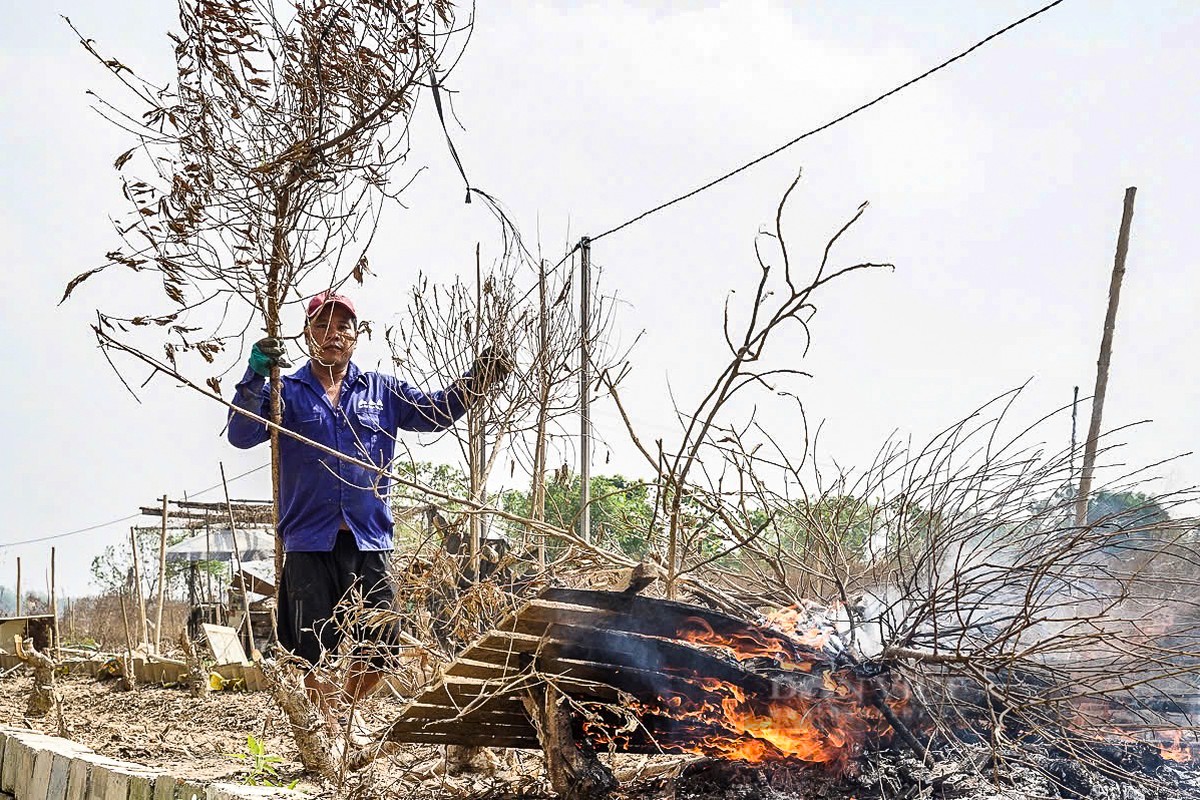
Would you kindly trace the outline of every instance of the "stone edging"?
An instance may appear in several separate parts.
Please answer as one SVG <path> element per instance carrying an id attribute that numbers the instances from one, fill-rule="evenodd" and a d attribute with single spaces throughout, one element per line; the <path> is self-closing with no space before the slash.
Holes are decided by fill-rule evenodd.
<path id="1" fill-rule="evenodd" d="M 297 793 L 279 789 L 223 783 L 205 784 L 175 777 L 160 770 L 103 756 L 76 742 L 23 729 L 0 726 L 0 793 L 13 796 L 17 800 L 263 800 L 267 798 L 297 797 Z"/>

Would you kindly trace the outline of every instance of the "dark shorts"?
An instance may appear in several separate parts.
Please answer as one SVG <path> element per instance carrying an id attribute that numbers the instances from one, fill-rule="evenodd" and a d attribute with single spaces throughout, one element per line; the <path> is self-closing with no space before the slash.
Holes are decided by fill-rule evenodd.
<path id="1" fill-rule="evenodd" d="M 352 533 L 344 530 L 337 535 L 333 551 L 325 552 L 290 552 L 286 555 L 279 595 L 277 634 L 281 646 L 314 665 L 322 662 L 329 664 L 334 657 L 348 655 L 354 659 L 370 663 L 377 669 L 386 669 L 394 663 L 399 651 L 399 629 L 392 612 L 394 591 L 388 575 L 388 564 L 391 553 L 387 551 L 360 551 Z M 349 646 L 345 652 L 338 653 L 344 639 Z"/>

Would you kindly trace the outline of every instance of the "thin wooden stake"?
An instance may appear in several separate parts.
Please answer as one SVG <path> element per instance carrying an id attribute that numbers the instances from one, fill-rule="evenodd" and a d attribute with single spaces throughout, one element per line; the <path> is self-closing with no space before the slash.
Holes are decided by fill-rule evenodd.
<path id="1" fill-rule="evenodd" d="M 141 642 L 148 642 L 148 616 L 146 608 L 141 571 L 140 551 L 136 539 L 136 527 L 131 526 L 130 533 L 136 595 L 140 617 L 139 629 Z"/>
<path id="2" fill-rule="evenodd" d="M 132 689 L 135 684 L 134 668 L 132 662 L 132 655 L 133 651 L 132 642 L 132 637 L 128 617 L 124 595 L 118 595 L 121 609 L 126 645 L 127 656 L 124 661 L 123 678 L 126 684 L 126 689 Z"/>
<path id="3" fill-rule="evenodd" d="M 22 613 L 22 580 L 21 557 L 16 557 L 16 592 L 15 615 L 19 617 Z"/>
<path id="4" fill-rule="evenodd" d="M 261 653 L 256 648 L 253 630 L 246 582 L 240 559 L 240 550 L 237 539 L 237 532 L 223 462 L 219 462 L 220 471 L 229 520 L 230 529 L 233 547 L 233 553 L 238 571 L 241 576 L 241 591 L 248 643 L 250 647 L 252 661 L 257 663 L 262 661 Z"/>
<path id="5" fill-rule="evenodd" d="M 1074 485 L 1075 475 L 1075 459 L 1077 444 L 1077 416 L 1079 396 L 1079 387 L 1075 385 L 1073 395 L 1071 422 L 1070 456 L 1069 459 L 1069 479 L 1071 484 Z"/>
<path id="6" fill-rule="evenodd" d="M 51 549 L 50 568 L 50 585 L 49 594 L 50 604 L 53 616 L 52 623 L 54 655 L 55 659 L 61 659 L 61 652 L 59 626 L 59 621 L 56 592 L 56 576 L 55 572 L 56 564 L 56 549 L 53 545 Z"/>
<path id="7" fill-rule="evenodd" d="M 1097 367 L 1095 390 L 1093 395 L 1091 420 L 1085 446 L 1078 495 L 1076 503 L 1076 526 L 1081 527 L 1086 524 L 1098 439 L 1100 435 L 1103 407 L 1110 367 L 1110 362 L 1115 323 L 1128 248 L 1136 191 L 1136 187 L 1128 187 L 1125 192 L 1124 205 L 1110 285 L 1108 304 Z"/>
<path id="8" fill-rule="evenodd" d="M 162 517 L 160 543 L 158 585 L 158 601 L 156 613 L 154 652 L 160 653 L 163 610 L 165 595 L 166 541 L 167 537 L 168 509 L 168 498 L 165 494 L 162 498 Z"/>
<path id="9" fill-rule="evenodd" d="M 478 503 L 482 503 L 484 498 L 484 489 L 485 447 L 484 406 L 476 396 L 471 405 L 470 417 L 468 422 L 469 448 L 471 460 L 469 481 L 471 499 Z M 480 561 L 483 519 L 477 511 L 469 516 L 469 562 L 472 582 L 478 581 L 480 573 Z M 486 347 L 488 342 L 481 342 L 482 334 L 482 284 L 480 254 L 480 246 L 477 241 L 476 250 L 476 301 L 475 316 L 476 356 L 481 352 L 481 347 Z M 471 390 L 477 394 L 481 384 L 475 384 Z"/>
<path id="10" fill-rule="evenodd" d="M 548 312 L 546 294 L 546 260 L 539 260 L 539 353 L 537 369 L 539 385 L 539 399 L 530 514 L 531 518 L 540 521 L 545 519 L 546 432 L 549 402 L 550 384 L 548 361 Z M 546 562 L 546 546 L 544 534 L 539 534 L 537 547 L 538 565 L 544 569 Z"/>
<path id="11" fill-rule="evenodd" d="M 580 239 L 581 261 L 580 308 L 580 406 L 581 419 L 580 452 L 580 506 L 578 535 L 586 542 L 591 542 L 590 522 L 591 516 L 590 499 L 591 450 L 590 387 L 591 380 L 590 363 L 590 263 L 591 241 L 587 236 Z"/>

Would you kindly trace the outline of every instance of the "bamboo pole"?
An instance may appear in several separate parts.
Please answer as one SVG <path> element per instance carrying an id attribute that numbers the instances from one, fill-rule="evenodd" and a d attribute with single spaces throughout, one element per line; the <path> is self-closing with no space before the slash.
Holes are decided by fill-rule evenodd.
<path id="1" fill-rule="evenodd" d="M 546 438 L 550 385 L 548 358 L 548 312 L 546 294 L 546 264 L 543 258 L 539 263 L 538 289 L 539 297 L 539 350 L 538 363 L 539 399 L 531 497 L 530 517 L 535 520 L 544 520 L 545 506 Z M 546 563 L 545 535 L 538 535 L 537 551 L 539 567 L 544 568 Z"/>
<path id="2" fill-rule="evenodd" d="M 269 337 L 277 338 L 281 335 L 280 318 L 280 307 L 283 296 L 288 287 L 285 273 L 289 260 L 289 251 L 287 239 L 287 222 L 291 214 L 291 189 L 286 186 L 276 191 L 274 217 L 272 228 L 272 247 L 267 276 L 265 319 L 266 332 Z M 275 537 L 275 553 L 274 558 L 276 595 L 282 583 L 285 554 L 279 531 L 281 467 L 278 426 L 282 425 L 281 371 L 278 365 L 273 364 L 270 369 L 270 419 L 273 424 L 269 430 L 271 454 L 273 521 Z"/>
<path id="3" fill-rule="evenodd" d="M 50 567 L 50 575 L 49 598 L 52 615 L 53 646 L 56 660 L 61 659 L 61 651 L 59 629 L 59 621 L 56 591 L 56 549 L 53 545 L 51 548 Z"/>
<path id="4" fill-rule="evenodd" d="M 581 424 L 580 445 L 580 507 L 578 536 L 586 543 L 591 542 L 590 525 L 591 428 L 590 413 L 590 263 L 591 241 L 587 236 L 580 240 L 581 260 L 580 309 L 580 399 Z"/>
<path id="5" fill-rule="evenodd" d="M 136 682 L 133 664 L 133 655 L 132 638 L 124 596 L 122 593 L 119 598 L 126 643 L 126 658 L 124 659 L 123 678 L 126 684 L 126 689 L 132 689 Z"/>
<path id="6" fill-rule="evenodd" d="M 250 647 L 252 661 L 256 663 L 261 662 L 261 653 L 257 650 L 253 632 L 248 596 L 248 590 L 240 559 L 240 550 L 237 539 L 237 533 L 232 506 L 230 499 L 223 462 L 219 462 L 220 471 L 226 502 L 233 548 L 233 556 L 239 573 L 242 577 L 241 584 L 241 591 L 248 643 Z M 280 594 L 277 588 L 276 595 Z"/>
<path id="7" fill-rule="evenodd" d="M 149 640 L 147 627 L 148 620 L 141 573 L 140 558 L 140 551 L 136 539 L 136 527 L 131 526 L 130 533 L 136 595 L 140 617 L 139 629 L 141 643 Z"/>
<path id="8" fill-rule="evenodd" d="M 1125 192 L 1123 210 L 1110 284 L 1108 304 L 1097 365 L 1097 372 L 1090 424 L 1085 446 L 1075 516 L 1076 527 L 1081 527 L 1086 524 L 1089 498 L 1091 492 L 1093 473 L 1109 371 L 1116 316 L 1124 273 L 1137 187 L 1128 187 Z"/>
<path id="9" fill-rule="evenodd" d="M 470 465 L 469 478 L 471 499 L 481 505 L 484 501 L 483 474 L 486 464 L 485 453 L 485 407 L 477 395 L 483 385 L 477 381 L 480 376 L 473 376 L 471 393 L 476 394 L 472 399 L 468 427 Z M 480 561 L 483 518 L 477 510 L 469 516 L 469 562 L 472 581 L 478 581 L 480 574 Z M 476 339 L 476 357 L 488 344 L 482 340 L 482 281 L 479 242 L 476 247 L 476 301 L 474 326 Z"/>
<path id="10" fill-rule="evenodd" d="M 168 498 L 165 494 L 162 498 L 162 515 L 160 541 L 158 585 L 158 600 L 156 614 L 154 652 L 159 653 L 161 644 L 161 634 L 165 593 L 166 547 L 168 515 Z"/>
<path id="11" fill-rule="evenodd" d="M 1075 385 L 1073 395 L 1071 422 L 1070 454 L 1069 461 L 1069 483 L 1074 486 L 1075 476 L 1075 461 L 1077 445 L 1077 416 L 1079 396 L 1079 387 Z"/>
<path id="12" fill-rule="evenodd" d="M 16 589 L 15 616 L 21 616 L 22 612 L 22 580 L 21 557 L 16 557 Z"/>

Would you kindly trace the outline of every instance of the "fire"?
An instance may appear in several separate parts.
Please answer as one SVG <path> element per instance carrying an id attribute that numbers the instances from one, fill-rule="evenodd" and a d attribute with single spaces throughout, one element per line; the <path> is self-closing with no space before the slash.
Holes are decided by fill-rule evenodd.
<path id="1" fill-rule="evenodd" d="M 789 637 L 803 645 L 819 650 L 825 648 L 830 642 L 835 632 L 831 626 L 815 624 L 810 611 L 794 606 L 766 614 L 768 625 L 787 633 Z"/>
<path id="2" fill-rule="evenodd" d="M 1161 756 L 1166 760 L 1178 763 L 1190 763 L 1192 759 L 1192 755 L 1190 747 L 1185 747 L 1182 743 L 1183 731 L 1175 730 L 1171 737 L 1172 740 L 1170 744 L 1164 743 L 1160 743 L 1159 748 Z"/>
<path id="3" fill-rule="evenodd" d="M 821 694 L 814 696 L 798 693 L 780 697 L 749 696 L 743 687 L 716 678 L 696 676 L 681 679 L 690 691 L 670 694 L 661 698 L 658 704 L 644 704 L 640 711 L 668 716 L 675 720 L 695 722 L 704 727 L 716 727 L 729 733 L 703 735 L 681 748 L 687 752 L 755 763 L 795 759 L 811 763 L 844 763 L 855 755 L 868 732 L 881 729 L 882 716 L 874 707 L 854 701 L 851 691 L 826 674 L 822 681 Z"/>
<path id="4" fill-rule="evenodd" d="M 902 685 L 865 678 L 834 658 L 830 646 L 836 631 L 821 622 L 825 613 L 808 608 L 788 608 L 768 616 L 769 626 L 744 626 L 722 631 L 701 616 L 688 618 L 677 633 L 678 638 L 703 648 L 715 650 L 741 663 L 768 658 L 770 665 L 748 666 L 743 685 L 709 675 L 676 672 L 659 697 L 634 700 L 629 709 L 650 724 L 666 749 L 755 764 L 792 760 L 843 768 L 861 753 L 869 738 L 891 736 L 891 728 L 879 706 L 877 695 L 895 711 L 902 710 L 908 699 Z M 615 743 L 631 735 L 631 728 L 606 732 L 600 724 L 584 726 L 596 742 Z"/>
<path id="5" fill-rule="evenodd" d="M 697 617 L 691 617 L 685 621 L 684 626 L 678 633 L 681 639 L 696 644 L 715 648 L 741 661 L 761 657 L 773 658 L 783 662 L 792 662 L 795 658 L 797 649 L 796 642 L 780 634 L 764 629 L 748 628 L 735 634 L 725 634 L 716 632 L 707 620 Z"/>

